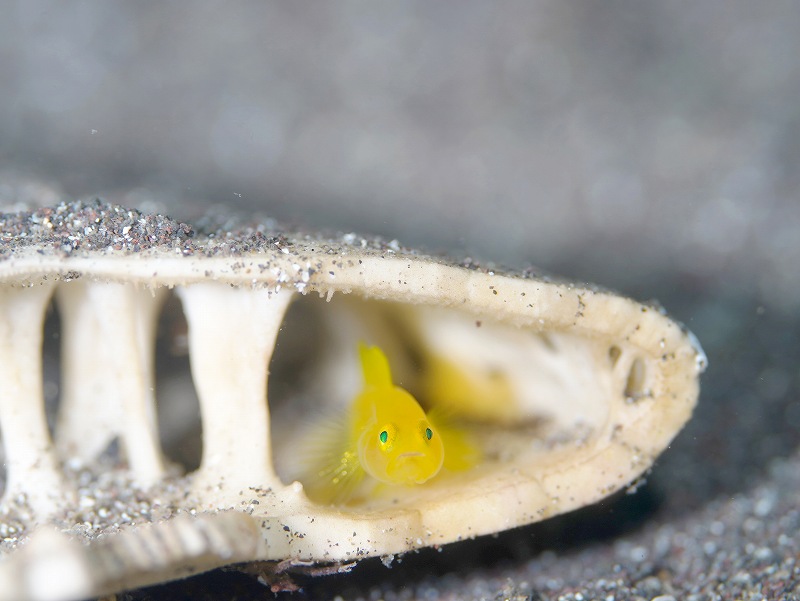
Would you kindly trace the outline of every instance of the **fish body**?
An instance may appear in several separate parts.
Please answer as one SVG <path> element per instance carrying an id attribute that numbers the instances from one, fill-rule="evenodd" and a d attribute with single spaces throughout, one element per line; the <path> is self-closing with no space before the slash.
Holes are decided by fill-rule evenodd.
<path id="1" fill-rule="evenodd" d="M 344 503 L 351 499 L 366 476 L 382 484 L 407 486 L 423 484 L 438 474 L 445 462 L 445 442 L 438 427 L 433 423 L 417 401 L 409 392 L 393 383 L 388 360 L 379 347 L 360 344 L 359 354 L 364 380 L 363 388 L 352 401 L 345 418 L 340 424 L 333 424 L 328 433 L 322 435 L 325 447 L 320 460 L 311 463 L 320 467 L 304 481 L 306 492 L 313 501 L 328 503 Z"/>
<path id="2" fill-rule="evenodd" d="M 387 358 L 379 348 L 361 345 L 359 351 L 365 383 L 364 389 L 354 400 L 351 410 L 349 434 L 351 444 L 355 445 L 360 463 L 366 473 L 380 482 L 405 485 L 422 484 L 437 474 L 442 467 L 445 451 L 441 437 L 417 401 L 409 392 L 393 384 Z"/>

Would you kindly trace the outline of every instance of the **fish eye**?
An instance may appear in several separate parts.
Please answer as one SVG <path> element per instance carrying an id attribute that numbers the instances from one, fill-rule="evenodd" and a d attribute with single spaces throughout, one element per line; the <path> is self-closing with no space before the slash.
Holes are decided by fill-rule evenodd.
<path id="1" fill-rule="evenodd" d="M 378 439 L 381 449 L 385 451 L 390 451 L 395 441 L 397 434 L 397 428 L 392 424 L 390 423 L 385 425 L 379 432 Z"/>
<path id="2" fill-rule="evenodd" d="M 425 436 L 427 440 L 431 440 L 433 436 L 433 432 L 431 428 L 426 428 L 425 431 Z"/>

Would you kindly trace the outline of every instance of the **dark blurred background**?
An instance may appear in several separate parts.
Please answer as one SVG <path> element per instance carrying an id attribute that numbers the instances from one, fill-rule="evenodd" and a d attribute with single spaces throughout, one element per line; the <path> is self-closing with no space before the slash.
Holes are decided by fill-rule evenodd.
<path id="1" fill-rule="evenodd" d="M 0 173 L 4 202 L 26 194 L 6 189 L 14 182 L 44 182 L 70 197 L 100 194 L 119 203 L 140 206 L 154 200 L 178 218 L 191 219 L 213 204 L 268 215 L 296 223 L 378 233 L 409 243 L 516 264 L 564 265 L 581 277 L 618 272 L 634 278 L 659 264 L 692 274 L 746 277 L 756 289 L 778 303 L 798 289 L 782 275 L 783 266 L 800 260 L 796 231 L 800 218 L 800 7 L 794 2 L 506 2 L 448 1 L 426 2 L 78 2 L 3 0 L 0 21 Z"/>
<path id="2" fill-rule="evenodd" d="M 94 195 L 191 222 L 211 207 L 254 216 L 268 215 L 298 225 L 380 234 L 431 250 L 519 266 L 528 264 L 617 288 L 641 298 L 656 297 L 699 335 L 711 359 L 697 416 L 649 478 L 633 523 L 679 519 L 721 499 L 746 497 L 775 461 L 795 458 L 800 422 L 799 278 L 800 252 L 800 3 L 733 0 L 643 3 L 632 0 L 589 1 L 217 2 L 0 1 L 0 203 L 6 209 Z M 496 543 L 512 550 L 542 530 L 523 531 Z M 547 569 L 582 576 L 566 558 Z M 633 508 L 610 504 L 617 517 Z M 539 546 L 509 561 L 536 556 Z M 614 527 L 600 539 L 621 536 Z"/>

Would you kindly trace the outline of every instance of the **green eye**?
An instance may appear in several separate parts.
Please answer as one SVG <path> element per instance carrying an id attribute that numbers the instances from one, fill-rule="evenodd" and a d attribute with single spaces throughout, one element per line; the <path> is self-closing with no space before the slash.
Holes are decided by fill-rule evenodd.
<path id="1" fill-rule="evenodd" d="M 427 440 L 431 440 L 433 435 L 431 428 L 426 428 L 425 431 L 425 436 Z"/>
<path id="2" fill-rule="evenodd" d="M 388 432 L 385 430 L 379 434 L 379 438 L 380 442 L 384 444 L 387 442 L 388 438 Z"/>

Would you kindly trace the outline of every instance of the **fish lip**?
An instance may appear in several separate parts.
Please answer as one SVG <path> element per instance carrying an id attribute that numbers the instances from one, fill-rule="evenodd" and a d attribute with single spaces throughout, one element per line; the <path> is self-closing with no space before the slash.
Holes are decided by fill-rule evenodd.
<path id="1" fill-rule="evenodd" d="M 397 457 L 398 461 L 400 459 L 412 457 L 421 457 L 425 455 L 421 452 L 415 451 L 417 452 L 405 452 L 398 455 Z"/>

